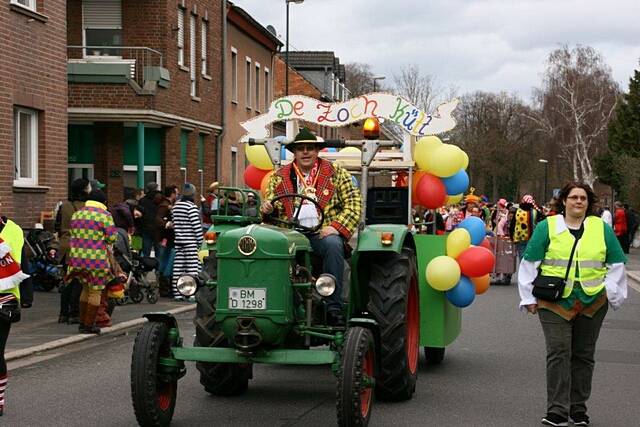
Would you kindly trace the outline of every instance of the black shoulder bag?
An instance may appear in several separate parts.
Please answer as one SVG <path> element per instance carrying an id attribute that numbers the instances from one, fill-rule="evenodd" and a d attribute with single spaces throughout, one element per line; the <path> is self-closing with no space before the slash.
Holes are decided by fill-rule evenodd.
<path id="1" fill-rule="evenodd" d="M 3 321 L 7 323 L 14 323 L 20 321 L 21 316 L 21 312 L 20 305 L 17 299 L 13 298 L 3 303 L 0 303 L 0 321 Z"/>
<path id="2" fill-rule="evenodd" d="M 533 295 L 538 299 L 554 302 L 562 298 L 563 293 L 572 263 L 574 254 L 579 238 L 576 238 L 573 246 L 571 252 L 566 272 L 564 278 L 542 275 L 540 272 L 533 282 Z"/>

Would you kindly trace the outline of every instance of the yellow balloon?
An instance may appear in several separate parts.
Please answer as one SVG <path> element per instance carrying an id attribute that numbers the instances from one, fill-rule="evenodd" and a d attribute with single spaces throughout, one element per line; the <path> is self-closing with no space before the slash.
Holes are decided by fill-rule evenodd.
<path id="1" fill-rule="evenodd" d="M 249 144 L 245 144 L 245 151 L 246 157 L 250 164 L 254 166 L 259 169 L 266 170 L 272 170 L 274 167 L 268 154 L 265 147 L 261 145 L 257 145 L 251 146 Z"/>
<path id="2" fill-rule="evenodd" d="M 448 195 L 445 202 L 446 205 L 456 204 L 460 202 L 461 201 L 463 197 L 463 193 L 459 193 L 461 194 L 453 195 Z"/>
<path id="3" fill-rule="evenodd" d="M 338 152 L 343 153 L 349 153 L 358 154 L 358 155 L 362 152 L 356 147 L 345 147 Z"/>
<path id="4" fill-rule="evenodd" d="M 457 228 L 448 235 L 446 242 L 446 250 L 447 256 L 455 259 L 461 253 L 471 246 L 471 237 L 469 233 L 466 229 L 461 228 Z"/>
<path id="5" fill-rule="evenodd" d="M 462 150 L 461 149 L 463 157 L 463 162 L 461 168 L 466 170 L 468 168 L 469 162 L 469 158 L 467 154 Z"/>
<path id="6" fill-rule="evenodd" d="M 429 172 L 439 177 L 450 177 L 460 170 L 461 166 L 463 163 L 462 151 L 456 146 L 448 144 L 444 144 L 434 150 L 429 165 Z"/>
<path id="7" fill-rule="evenodd" d="M 436 136 L 432 136 L 421 137 L 417 142 L 414 148 L 414 160 L 416 163 L 418 169 L 430 172 L 429 167 L 429 160 L 432 158 L 434 150 L 435 150 L 443 145 L 442 141 Z"/>
<path id="8" fill-rule="evenodd" d="M 440 291 L 446 291 L 451 289 L 459 282 L 461 273 L 459 265 L 454 259 L 448 256 L 439 256 L 432 259 L 426 267 L 426 278 L 431 287 Z"/>

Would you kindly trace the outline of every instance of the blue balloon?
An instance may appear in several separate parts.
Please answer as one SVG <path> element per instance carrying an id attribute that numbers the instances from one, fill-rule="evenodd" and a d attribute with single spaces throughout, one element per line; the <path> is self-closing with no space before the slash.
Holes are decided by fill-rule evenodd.
<path id="1" fill-rule="evenodd" d="M 475 297 L 475 288 L 473 284 L 470 279 L 463 275 L 460 279 L 458 283 L 451 289 L 445 292 L 446 297 L 450 303 L 457 307 L 463 308 L 468 306 L 474 301 Z"/>
<path id="2" fill-rule="evenodd" d="M 450 177 L 442 178 L 442 181 L 446 187 L 446 191 L 448 195 L 456 195 L 462 193 L 466 191 L 469 185 L 469 179 L 468 175 L 465 170 L 462 169 Z"/>
<path id="3" fill-rule="evenodd" d="M 471 237 L 471 245 L 480 245 L 484 239 L 486 234 L 485 231 L 485 223 L 479 217 L 471 216 L 463 220 L 458 226 L 458 227 L 466 229 L 469 233 Z"/>
<path id="4" fill-rule="evenodd" d="M 359 188 L 359 183 L 356 177 L 352 175 L 351 177 L 352 183 L 355 188 Z"/>

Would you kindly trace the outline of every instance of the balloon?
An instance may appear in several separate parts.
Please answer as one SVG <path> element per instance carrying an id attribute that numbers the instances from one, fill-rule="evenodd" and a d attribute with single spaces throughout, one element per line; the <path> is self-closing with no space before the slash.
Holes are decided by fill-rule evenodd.
<path id="1" fill-rule="evenodd" d="M 473 246 L 460 253 L 456 259 L 460 267 L 462 274 L 471 277 L 476 277 L 483 276 L 492 272 L 495 264 L 495 258 L 491 250 L 479 246 Z"/>
<path id="2" fill-rule="evenodd" d="M 459 203 L 462 199 L 463 198 L 463 194 L 461 192 L 460 194 L 452 195 L 448 195 L 446 200 L 446 204 L 448 205 L 455 204 Z"/>
<path id="3" fill-rule="evenodd" d="M 267 173 L 263 178 L 260 185 L 260 189 L 262 197 L 262 199 L 266 199 L 266 193 L 271 176 L 275 173 L 274 172 L 273 170 Z"/>
<path id="4" fill-rule="evenodd" d="M 457 307 L 463 308 L 468 306 L 474 301 L 475 297 L 475 288 L 472 282 L 466 276 L 462 276 L 456 286 L 450 290 L 446 291 L 445 294 L 450 303 Z"/>
<path id="5" fill-rule="evenodd" d="M 438 148 L 443 145 L 442 141 L 436 136 L 433 135 L 420 138 L 415 145 L 414 150 L 414 159 L 416 163 L 417 168 L 425 171 L 429 171 L 429 159 L 433 157 L 433 152 Z"/>
<path id="6" fill-rule="evenodd" d="M 449 177 L 441 178 L 444 184 L 448 195 L 456 195 L 462 193 L 466 191 L 469 185 L 469 178 L 467 174 L 463 168 L 456 173 Z"/>
<path id="7" fill-rule="evenodd" d="M 474 216 L 470 216 L 463 220 L 458 226 L 467 230 L 471 236 L 471 244 L 475 245 L 479 245 L 485 237 L 485 223 L 479 218 Z"/>
<path id="8" fill-rule="evenodd" d="M 460 171 L 463 161 L 463 157 L 458 147 L 448 144 L 444 144 L 434 150 L 432 154 L 432 159 L 430 162 L 428 171 L 434 175 L 441 177 L 449 177 L 455 174 L 459 169 Z"/>
<path id="9" fill-rule="evenodd" d="M 247 186 L 253 189 L 257 190 L 261 188 L 261 184 L 264 177 L 269 171 L 265 170 L 259 169 L 252 165 L 248 165 L 244 172 L 244 181 Z"/>
<path id="10" fill-rule="evenodd" d="M 417 170 L 413 173 L 412 180 L 412 187 L 411 191 L 412 201 L 412 205 L 420 205 L 420 202 L 416 194 L 416 189 L 419 182 L 423 176 L 427 174 L 427 172 L 418 170 Z"/>
<path id="11" fill-rule="evenodd" d="M 479 246 L 484 247 L 490 250 L 493 250 L 491 243 L 488 238 L 485 237 L 482 241 Z"/>
<path id="12" fill-rule="evenodd" d="M 446 256 L 439 256 L 432 259 L 426 267 L 426 278 L 431 287 L 440 291 L 446 291 L 454 287 L 460 279 L 460 268 L 457 262 L 453 258 Z"/>
<path id="13" fill-rule="evenodd" d="M 359 189 L 359 183 L 356 177 L 352 175 L 351 178 L 352 183 L 354 187 Z"/>
<path id="14" fill-rule="evenodd" d="M 469 158 L 467 154 L 462 150 L 461 150 L 462 152 L 463 160 L 461 168 L 462 169 L 466 170 L 468 168 L 469 162 Z"/>
<path id="15" fill-rule="evenodd" d="M 360 149 L 359 149 L 356 147 L 346 147 L 342 149 L 341 148 L 340 153 L 344 153 L 347 154 L 349 153 L 356 154 L 360 155 L 361 153 Z"/>
<path id="16" fill-rule="evenodd" d="M 490 274 L 486 274 L 486 275 L 478 277 L 471 277 L 470 279 L 474 285 L 476 295 L 479 295 L 485 293 L 488 289 L 490 285 Z"/>
<path id="17" fill-rule="evenodd" d="M 471 237 L 469 233 L 466 229 L 461 228 L 457 228 L 448 235 L 446 242 L 446 255 L 455 259 L 458 255 L 470 247 L 471 241 Z"/>
<path id="18" fill-rule="evenodd" d="M 425 174 L 420 180 L 416 188 L 416 194 L 419 204 L 429 209 L 434 209 L 443 205 L 446 199 L 446 190 L 444 185 L 440 179 L 430 174 Z"/>
<path id="19" fill-rule="evenodd" d="M 256 145 L 252 146 L 248 144 L 245 144 L 245 152 L 247 160 L 253 165 L 259 169 L 268 170 L 273 169 L 273 165 L 268 155 L 265 147 L 261 145 Z"/>

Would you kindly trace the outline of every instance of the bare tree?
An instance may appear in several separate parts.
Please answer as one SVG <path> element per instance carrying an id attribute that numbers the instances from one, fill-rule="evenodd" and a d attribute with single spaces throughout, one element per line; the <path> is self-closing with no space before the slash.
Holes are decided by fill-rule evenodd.
<path id="1" fill-rule="evenodd" d="M 346 83 L 347 88 L 350 92 L 350 96 L 354 97 L 371 92 L 373 89 L 373 79 L 374 75 L 369 64 L 361 63 L 349 63 L 345 65 Z"/>
<path id="2" fill-rule="evenodd" d="M 436 78 L 429 74 L 422 74 L 419 65 L 412 64 L 401 68 L 399 75 L 394 74 L 393 77 L 395 93 L 406 98 L 424 111 L 430 112 L 434 110 L 443 93 L 443 89 L 436 83 Z"/>
<path id="3" fill-rule="evenodd" d="M 605 64 L 601 55 L 589 46 L 578 46 L 570 50 L 566 45 L 553 51 L 549 56 L 543 80 L 543 87 L 535 91 L 534 101 L 539 112 L 529 117 L 548 138 L 569 166 L 573 179 L 592 185 L 597 178 L 592 162 L 596 155 L 606 149 L 607 127 L 613 115 L 619 91 L 617 84 L 612 77 L 610 68 Z"/>

